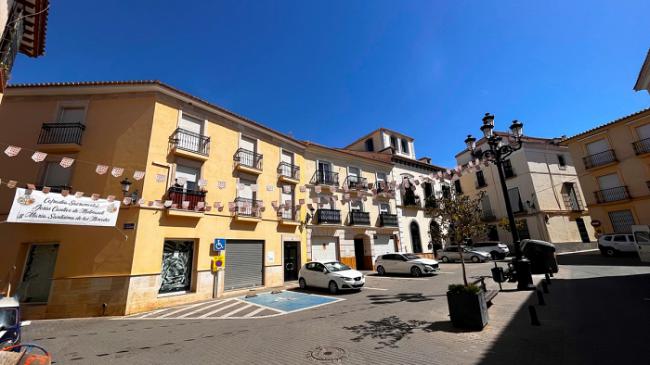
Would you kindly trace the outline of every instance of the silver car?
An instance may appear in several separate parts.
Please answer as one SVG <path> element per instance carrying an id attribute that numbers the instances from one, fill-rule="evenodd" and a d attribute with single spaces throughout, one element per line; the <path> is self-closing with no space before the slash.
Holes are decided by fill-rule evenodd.
<path id="1" fill-rule="evenodd" d="M 443 249 L 438 251 L 438 256 L 443 263 L 446 263 L 456 261 L 460 261 L 460 257 L 459 246 L 448 246 Z M 463 251 L 463 255 L 464 261 L 470 261 L 475 263 L 484 262 L 490 260 L 490 254 L 462 247 Z"/>
<path id="2" fill-rule="evenodd" d="M 485 241 L 483 242 L 477 242 L 473 243 L 469 249 L 474 251 L 478 251 L 490 254 L 491 258 L 494 260 L 499 259 L 503 259 L 510 253 L 509 249 L 507 245 L 497 241 Z"/>

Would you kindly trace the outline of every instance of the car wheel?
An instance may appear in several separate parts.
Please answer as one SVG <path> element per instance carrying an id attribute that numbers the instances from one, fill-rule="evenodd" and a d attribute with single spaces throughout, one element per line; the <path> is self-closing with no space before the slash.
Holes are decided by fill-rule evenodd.
<path id="1" fill-rule="evenodd" d="M 444 263 L 448 263 L 450 261 L 448 257 L 447 256 L 443 256 L 442 255 L 441 260 Z"/>
<path id="2" fill-rule="evenodd" d="M 605 255 L 609 257 L 612 257 L 616 255 L 617 253 L 618 252 L 614 249 L 610 247 L 605 247 L 604 252 Z"/>
<path id="3" fill-rule="evenodd" d="M 300 278 L 299 281 L 299 287 L 302 289 L 306 289 L 307 287 L 306 282 L 304 278 Z"/>
<path id="4" fill-rule="evenodd" d="M 477 263 L 481 261 L 479 257 L 477 256 L 473 256 L 472 255 L 471 260 L 473 263 Z"/>
<path id="5" fill-rule="evenodd" d="M 492 251 L 491 253 L 490 251 L 490 255 L 493 260 L 499 259 L 500 258 L 500 254 L 496 251 Z"/>
<path id="6" fill-rule="evenodd" d="M 386 274 L 385 269 L 384 270 L 383 266 L 379 266 L 378 265 L 377 270 L 378 275 L 382 276 Z"/>
<path id="7" fill-rule="evenodd" d="M 331 294 L 336 294 L 338 291 L 338 287 L 336 283 L 337 282 L 331 281 L 330 282 L 328 286 L 328 289 Z"/>
<path id="8" fill-rule="evenodd" d="M 422 272 L 420 268 L 415 266 L 413 267 L 412 267 L 410 271 L 412 275 L 412 276 L 416 277 L 420 277 L 422 274 Z"/>

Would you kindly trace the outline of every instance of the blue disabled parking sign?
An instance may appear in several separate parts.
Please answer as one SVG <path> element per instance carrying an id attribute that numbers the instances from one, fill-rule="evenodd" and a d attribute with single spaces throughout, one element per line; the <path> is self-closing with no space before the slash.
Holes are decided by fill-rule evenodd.
<path id="1" fill-rule="evenodd" d="M 216 251 L 221 251 L 226 249 L 226 239 L 221 238 L 217 238 L 215 239 L 214 240 L 214 246 L 213 250 Z"/>

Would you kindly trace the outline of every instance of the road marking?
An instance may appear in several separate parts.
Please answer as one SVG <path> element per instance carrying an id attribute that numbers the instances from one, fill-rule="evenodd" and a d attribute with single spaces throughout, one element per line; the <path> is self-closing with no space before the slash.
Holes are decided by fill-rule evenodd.
<path id="1" fill-rule="evenodd" d="M 442 271 L 438 271 L 437 274 L 454 274 L 457 272 Z"/>
<path id="2" fill-rule="evenodd" d="M 159 317 L 155 317 L 158 318 L 165 318 L 169 317 L 169 316 L 183 311 L 189 309 L 205 304 L 205 302 L 200 302 L 202 303 L 197 303 L 189 306 L 185 306 L 176 310 L 173 310 L 167 313 L 166 313 Z"/>
<path id="3" fill-rule="evenodd" d="M 235 314 L 253 306 L 253 304 L 246 304 L 244 307 L 238 308 L 228 313 L 221 316 L 219 317 L 222 318 L 227 318 Z"/>
<path id="4" fill-rule="evenodd" d="M 164 309 L 160 309 L 145 313 L 139 313 L 127 316 L 126 318 L 138 318 L 136 319 L 146 318 L 152 315 L 160 313 L 169 309 L 170 308 L 162 308 Z"/>
<path id="5" fill-rule="evenodd" d="M 196 318 L 205 318 L 210 316 L 220 311 L 225 309 L 230 308 L 239 304 L 243 303 L 242 301 L 235 299 L 234 302 L 226 306 L 218 308 L 218 309 L 212 311 L 198 317 Z"/>
<path id="6" fill-rule="evenodd" d="M 268 308 L 260 307 L 249 313 L 243 316 L 243 318 L 248 318 L 252 317 L 257 314 L 267 309 Z"/>
<path id="7" fill-rule="evenodd" d="M 578 253 L 589 252 L 599 251 L 599 249 L 586 249 L 588 250 L 582 250 L 576 251 L 564 252 L 558 253 L 555 255 L 565 255 Z"/>
<path id="8" fill-rule="evenodd" d="M 206 309 L 215 307 L 216 306 L 233 301 L 229 299 L 229 300 L 222 301 L 218 301 L 215 303 L 205 306 L 201 307 L 198 309 L 184 314 L 176 318 L 179 318 L 177 319 L 184 318 L 189 317 L 189 316 L 200 312 Z"/>
<path id="9" fill-rule="evenodd" d="M 405 280 L 416 280 L 425 281 L 429 279 L 423 278 L 416 278 L 400 277 L 396 277 L 378 276 L 366 276 L 366 278 L 375 278 L 386 279 Z"/>
<path id="10" fill-rule="evenodd" d="M 374 290 L 387 291 L 388 289 L 381 288 L 377 288 L 364 286 L 363 290 L 364 289 Z"/>

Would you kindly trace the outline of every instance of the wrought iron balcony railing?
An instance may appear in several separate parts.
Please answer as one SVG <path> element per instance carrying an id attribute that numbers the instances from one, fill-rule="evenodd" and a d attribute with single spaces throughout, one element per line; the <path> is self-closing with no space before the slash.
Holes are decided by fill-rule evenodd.
<path id="1" fill-rule="evenodd" d="M 603 203 L 624 200 L 629 199 L 629 193 L 626 185 L 597 191 L 594 193 L 598 203 Z"/>
<path id="2" fill-rule="evenodd" d="M 23 37 L 24 25 L 24 17 L 22 12 L 18 10 L 18 4 L 14 4 L 13 8 L 9 12 L 9 21 L 4 29 L 0 29 L 0 30 L 4 35 L 4 37 L 0 38 L 0 83 L 0 90 L 4 90 L 7 81 L 10 77 L 13 66 L 20 47 L 21 41 Z"/>
<path id="3" fill-rule="evenodd" d="M 354 210 L 349 212 L 349 224 L 352 225 L 362 225 L 366 226 L 370 225 L 370 217 L 368 212 L 358 211 Z"/>
<path id="4" fill-rule="evenodd" d="M 261 212 L 259 208 L 261 206 L 261 202 L 262 201 L 248 198 L 238 197 L 234 200 L 235 206 L 235 212 L 237 216 L 249 217 L 256 218 L 261 218 Z"/>
<path id="5" fill-rule="evenodd" d="M 207 156 L 209 155 L 210 141 L 210 137 L 189 131 L 181 128 L 177 128 L 169 139 L 173 147 L 179 149 Z"/>
<path id="6" fill-rule="evenodd" d="M 168 199 L 172 201 L 172 207 L 179 209 L 197 210 L 197 204 L 202 201 L 205 204 L 206 191 L 200 191 L 184 189 L 183 187 L 178 187 L 174 186 L 169 188 L 168 193 Z M 183 202 L 187 202 L 184 207 Z"/>
<path id="7" fill-rule="evenodd" d="M 287 178 L 298 180 L 300 179 L 300 169 L 298 166 L 285 162 L 280 162 L 278 166 L 278 174 Z"/>
<path id="8" fill-rule="evenodd" d="M 377 193 L 385 192 L 389 192 L 393 191 L 393 188 L 391 188 L 388 182 L 384 181 L 378 181 L 375 183 L 375 187 L 377 191 Z"/>
<path id="9" fill-rule="evenodd" d="M 380 226 L 385 227 L 397 227 L 398 225 L 397 215 L 395 214 L 384 213 L 380 213 Z"/>
<path id="10" fill-rule="evenodd" d="M 322 209 L 318 209 L 316 215 L 318 223 L 321 224 L 325 223 L 328 224 L 341 224 L 340 210 L 330 209 L 324 209 L 320 208 Z"/>
<path id="11" fill-rule="evenodd" d="M 286 209 L 284 208 L 280 210 L 280 216 L 283 220 L 296 221 L 297 221 L 297 218 L 295 210 L 291 209 Z"/>
<path id="12" fill-rule="evenodd" d="M 243 166 L 259 170 L 262 170 L 262 163 L 263 155 L 241 148 L 239 148 L 236 152 L 233 157 L 235 162 L 236 162 Z"/>
<path id="13" fill-rule="evenodd" d="M 606 164 L 617 161 L 615 151 L 610 149 L 606 151 L 583 157 L 583 160 L 585 168 L 588 169 Z"/>
<path id="14" fill-rule="evenodd" d="M 324 185 L 339 186 L 339 178 L 338 173 L 334 172 L 326 171 L 316 171 L 311 180 L 311 184 L 316 185 L 322 184 Z"/>
<path id="15" fill-rule="evenodd" d="M 438 206 L 438 200 L 432 195 L 425 199 L 425 203 L 424 204 L 425 208 L 434 209 L 436 209 Z"/>
<path id="16" fill-rule="evenodd" d="M 483 209 L 480 214 L 480 219 L 485 222 L 487 222 L 496 220 L 496 216 L 494 214 L 491 209 L 485 210 L 487 209 Z"/>
<path id="17" fill-rule="evenodd" d="M 81 145 L 81 139 L 86 126 L 81 123 L 43 123 L 37 144 L 74 144 Z"/>
<path id="18" fill-rule="evenodd" d="M 354 175 L 348 175 L 346 179 L 345 184 L 349 189 L 362 190 L 366 190 L 368 187 L 368 183 L 366 178 L 361 177 Z"/>
<path id="19" fill-rule="evenodd" d="M 420 197 L 416 195 L 412 194 L 404 194 L 402 197 L 402 205 L 406 207 L 421 207 Z"/>
<path id="20" fill-rule="evenodd" d="M 646 138 L 641 140 L 640 140 L 633 143 L 633 146 L 635 151 L 637 155 L 648 153 L 650 152 L 650 138 Z"/>

